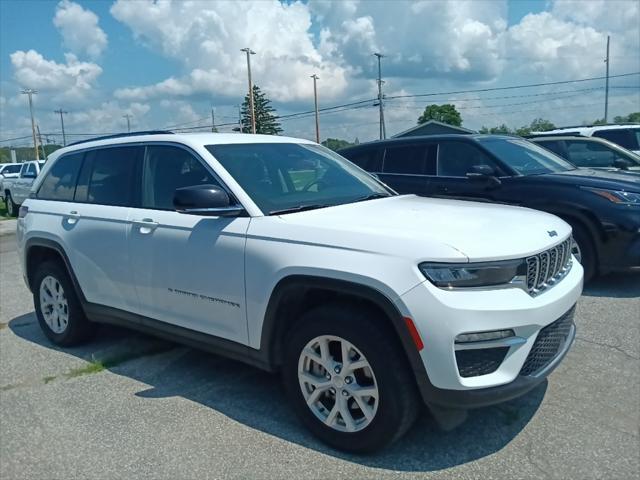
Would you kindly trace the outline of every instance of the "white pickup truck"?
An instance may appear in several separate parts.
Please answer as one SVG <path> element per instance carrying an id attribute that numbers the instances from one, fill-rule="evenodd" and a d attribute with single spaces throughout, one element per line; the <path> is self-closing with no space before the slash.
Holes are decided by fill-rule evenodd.
<path id="1" fill-rule="evenodd" d="M 2 197 L 5 203 L 8 215 L 12 217 L 17 216 L 19 207 L 29 195 L 31 187 L 34 181 L 39 174 L 45 162 L 43 161 L 29 161 L 22 164 L 19 175 L 14 178 L 4 178 L 2 181 Z"/>

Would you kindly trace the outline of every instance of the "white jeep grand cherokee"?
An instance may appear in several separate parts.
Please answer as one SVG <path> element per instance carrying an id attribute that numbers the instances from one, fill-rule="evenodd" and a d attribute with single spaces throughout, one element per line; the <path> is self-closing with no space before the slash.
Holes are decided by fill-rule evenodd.
<path id="1" fill-rule="evenodd" d="M 25 280 L 32 291 L 38 320 L 47 337 L 57 345 L 70 346 L 88 338 L 96 322 L 121 324 L 231 357 L 270 371 L 281 371 L 290 402 L 308 428 L 330 445 L 350 451 L 373 451 L 400 437 L 413 424 L 422 401 L 430 406 L 463 409 L 492 404 L 519 396 L 540 383 L 561 360 L 574 340 L 573 310 L 582 289 L 583 269 L 570 255 L 570 226 L 554 216 L 524 208 L 400 195 L 338 155 L 314 143 L 286 137 L 232 134 L 154 134 L 105 138 L 76 144 L 53 153 L 19 212 L 18 239 Z"/>

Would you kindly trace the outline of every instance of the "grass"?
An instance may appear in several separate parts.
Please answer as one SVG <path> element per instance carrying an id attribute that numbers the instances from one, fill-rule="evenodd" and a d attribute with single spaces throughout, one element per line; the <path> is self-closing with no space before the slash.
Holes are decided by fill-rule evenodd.
<path id="1" fill-rule="evenodd" d="M 6 206 L 3 200 L 0 203 L 0 221 L 5 220 L 12 218 L 7 215 Z"/>
<path id="2" fill-rule="evenodd" d="M 146 348 L 141 351 L 133 352 L 134 351 L 126 352 L 103 359 L 93 359 L 85 365 L 71 370 L 58 376 L 47 376 L 41 380 L 46 384 L 58 379 L 69 379 L 98 373 L 108 369 L 116 367 L 126 362 L 147 356 L 154 355 L 168 351 L 172 349 L 174 345 L 166 342 L 158 341 L 152 343 Z"/>

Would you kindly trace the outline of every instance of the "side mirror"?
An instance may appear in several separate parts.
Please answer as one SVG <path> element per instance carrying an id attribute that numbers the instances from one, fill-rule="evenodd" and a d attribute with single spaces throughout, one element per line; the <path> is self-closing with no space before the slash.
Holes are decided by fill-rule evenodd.
<path id="1" fill-rule="evenodd" d="M 500 179 L 496 176 L 496 172 L 494 168 L 488 165 L 477 165 L 472 167 L 472 171 L 466 174 L 467 179 L 484 182 L 487 184 L 487 188 L 493 188 L 498 187 L 502 183 Z"/>
<path id="2" fill-rule="evenodd" d="M 630 162 L 620 158 L 614 160 L 613 165 L 617 168 L 621 169 L 622 170 L 628 170 L 631 165 Z"/>
<path id="3" fill-rule="evenodd" d="M 235 205 L 231 205 L 231 201 L 227 193 L 222 189 L 215 185 L 206 184 L 186 187 L 176 189 L 174 193 L 173 204 L 177 212 L 187 214 L 207 216 L 228 217 L 237 216 L 245 211 L 242 207 Z"/>

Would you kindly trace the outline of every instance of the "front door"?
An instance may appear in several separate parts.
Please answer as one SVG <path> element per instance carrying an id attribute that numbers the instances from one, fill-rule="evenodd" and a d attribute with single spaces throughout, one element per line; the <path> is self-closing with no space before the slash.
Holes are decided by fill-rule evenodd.
<path id="1" fill-rule="evenodd" d="M 219 184 L 208 166 L 190 151 L 180 146 L 158 144 L 147 146 L 142 169 L 141 194 L 138 207 L 131 209 L 129 240 L 132 272 L 138 299 L 138 313 L 150 318 L 246 344 L 248 339 L 244 291 L 244 253 L 249 217 L 230 218 L 193 215 L 177 213 L 173 207 L 173 195 L 177 188 L 202 184 Z"/>

